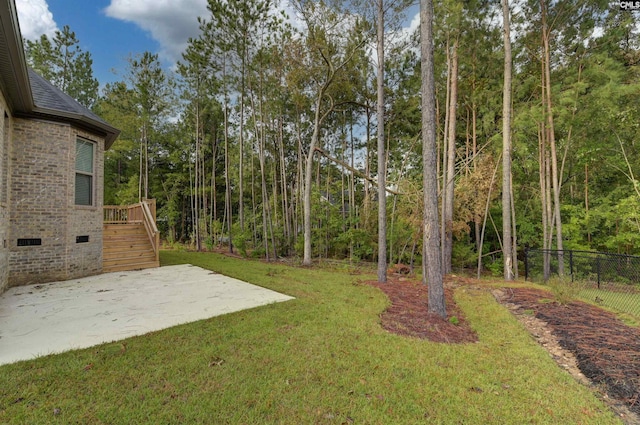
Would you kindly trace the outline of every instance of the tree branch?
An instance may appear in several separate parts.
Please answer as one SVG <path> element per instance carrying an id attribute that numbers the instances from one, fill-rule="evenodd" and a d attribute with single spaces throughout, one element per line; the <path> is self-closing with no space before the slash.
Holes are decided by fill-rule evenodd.
<path id="1" fill-rule="evenodd" d="M 315 150 L 328 159 L 344 167 L 350 171 L 362 177 L 377 186 L 377 179 L 367 175 L 346 163 L 338 159 L 333 157 L 323 150 L 322 148 L 316 147 Z M 403 193 L 385 187 L 386 192 L 396 195 L 403 195 Z"/>

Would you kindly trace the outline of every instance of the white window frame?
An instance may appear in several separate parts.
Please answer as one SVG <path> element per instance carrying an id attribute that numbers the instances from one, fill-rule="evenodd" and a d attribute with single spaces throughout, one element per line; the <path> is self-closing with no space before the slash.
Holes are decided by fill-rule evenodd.
<path id="1" fill-rule="evenodd" d="M 74 166 L 74 202 L 76 206 L 90 207 L 95 206 L 95 167 L 96 143 L 90 141 L 79 137 L 76 140 L 76 148 Z M 78 177 L 81 176 L 90 177 L 89 199 L 89 203 L 79 203 L 78 194 Z M 78 164 L 79 144 L 91 146 L 91 153 L 90 170 L 86 169 L 79 169 Z"/>

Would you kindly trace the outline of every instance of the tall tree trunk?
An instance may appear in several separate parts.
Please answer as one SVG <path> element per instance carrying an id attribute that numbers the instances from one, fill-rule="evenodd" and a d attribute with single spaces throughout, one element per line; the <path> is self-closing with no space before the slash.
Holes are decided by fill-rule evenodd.
<path id="1" fill-rule="evenodd" d="M 444 274 L 450 273 L 452 269 L 453 224 L 454 194 L 455 170 L 456 144 L 456 127 L 458 79 L 458 37 L 454 41 L 453 48 L 451 72 L 449 108 L 448 117 L 449 117 L 447 134 L 448 138 L 446 155 L 447 159 L 445 197 L 443 198 L 444 208 L 444 213 L 443 220 L 444 224 L 443 245 L 442 253 L 443 257 L 442 264 Z"/>
<path id="2" fill-rule="evenodd" d="M 282 115 L 278 119 L 278 135 L 277 139 L 279 155 L 280 171 L 281 184 L 282 204 L 282 211 L 284 222 L 284 238 L 286 245 L 287 254 L 290 254 L 290 244 L 292 231 L 291 230 L 291 218 L 289 204 L 289 190 L 287 181 L 286 165 L 284 147 L 284 132 Z"/>
<path id="3" fill-rule="evenodd" d="M 513 264 L 512 232 L 511 177 L 511 97 L 512 71 L 512 58 L 510 36 L 510 13 L 508 0 L 502 0 L 503 26 L 504 54 L 503 114 L 503 152 L 502 201 L 503 237 L 503 261 L 504 279 L 510 281 L 514 279 Z"/>
<path id="4" fill-rule="evenodd" d="M 211 174 L 210 190 L 212 195 L 211 200 L 210 228 L 212 229 L 212 238 L 213 236 L 213 222 L 217 221 L 218 217 L 217 212 L 217 189 L 216 185 L 217 175 L 217 171 L 216 167 L 218 154 L 219 144 L 218 134 L 214 129 L 213 133 L 212 148 L 212 156 L 211 165 L 212 169 Z"/>
<path id="5" fill-rule="evenodd" d="M 547 24 L 547 13 L 545 0 L 540 0 L 542 20 L 542 36 L 544 60 L 543 58 L 544 68 L 543 72 L 544 78 L 544 85 L 546 105 L 546 122 L 548 133 L 548 140 L 551 156 L 551 171 L 553 195 L 553 202 L 556 233 L 556 247 L 558 251 L 558 275 L 564 276 L 562 223 L 560 212 L 560 184 L 558 172 L 558 166 L 553 115 L 551 93 L 550 66 L 550 31 Z"/>
<path id="6" fill-rule="evenodd" d="M 138 195 L 138 199 L 139 203 L 143 198 L 142 196 L 143 190 L 143 167 L 144 153 L 143 155 L 144 149 L 144 131 L 143 129 L 141 136 L 140 142 L 139 163 L 139 174 Z"/>
<path id="7" fill-rule="evenodd" d="M 242 61 L 241 78 L 240 105 L 239 134 L 239 183 L 238 187 L 239 191 L 239 196 L 238 215 L 240 226 L 240 231 L 244 233 L 244 109 L 245 87 L 246 54 L 243 50 L 241 61 Z"/>
<path id="8" fill-rule="evenodd" d="M 478 155 L 477 146 L 477 106 L 474 101 L 472 104 L 472 167 L 474 173 L 477 169 L 477 153 Z M 480 257 L 482 253 L 480 247 L 480 232 L 481 228 L 480 223 L 481 216 L 476 212 L 474 215 L 475 239 L 476 251 Z M 480 194 L 476 187 L 475 193 L 477 197 Z M 474 83 L 474 92 L 475 90 L 475 81 Z"/>
<path id="9" fill-rule="evenodd" d="M 439 235 L 438 216 L 436 162 L 437 164 L 436 137 L 435 89 L 433 44 L 433 0 L 421 0 L 420 5 L 421 74 L 422 129 L 423 151 L 423 206 L 424 210 L 423 225 L 423 258 L 422 262 L 423 274 L 423 283 L 428 285 L 428 311 L 446 317 Z"/>
<path id="10" fill-rule="evenodd" d="M 231 188 L 230 177 L 229 144 L 229 130 L 228 107 L 228 103 L 226 83 L 226 53 L 223 57 L 223 62 L 222 66 L 223 70 L 223 90 L 224 102 L 223 106 L 224 114 L 224 159 L 225 195 L 225 213 L 227 220 L 227 230 L 228 236 L 229 252 L 233 254 L 232 222 Z"/>
<path id="11" fill-rule="evenodd" d="M 585 212 L 587 227 L 587 235 L 588 247 L 591 248 L 591 235 L 589 215 L 589 179 L 588 164 L 585 164 L 585 178 L 584 182 L 585 188 L 584 187 L 585 192 L 584 196 L 585 208 Z"/>
<path id="12" fill-rule="evenodd" d="M 511 175 L 510 189 L 511 207 L 511 213 L 512 217 L 511 221 L 512 227 L 512 251 L 513 265 L 514 279 L 519 279 L 518 261 L 517 248 L 518 244 L 516 222 L 516 216 L 514 199 L 513 184 L 513 175 Z"/>
<path id="13" fill-rule="evenodd" d="M 356 209 L 355 196 L 355 173 L 351 173 L 349 180 L 349 224 L 351 229 L 355 225 L 357 229 L 356 220 L 356 214 L 355 207 Z M 349 126 L 350 138 L 350 164 L 352 169 L 354 169 L 355 161 L 355 145 L 353 128 L 354 126 L 352 113 L 351 113 Z M 354 253 L 354 242 L 352 237 L 349 244 L 350 256 L 350 261 L 353 261 Z"/>
<path id="14" fill-rule="evenodd" d="M 255 151 L 251 149 L 250 161 L 251 179 L 251 185 L 250 183 L 251 191 L 251 224 L 252 240 L 252 244 L 254 248 L 257 246 L 257 234 L 258 230 L 257 221 L 257 208 L 256 185 L 256 178 L 255 174 L 256 170 L 255 161 Z"/>
<path id="15" fill-rule="evenodd" d="M 480 233 L 480 239 L 478 252 L 477 273 L 477 278 L 480 279 L 483 267 L 482 258 L 483 245 L 487 219 L 490 215 L 489 208 L 491 200 L 491 194 L 493 189 L 494 183 L 498 170 L 499 165 L 499 161 L 497 161 L 496 165 L 492 174 L 492 175 L 488 192 L 483 215 L 483 222 L 482 227 Z"/>
<path id="16" fill-rule="evenodd" d="M 260 70 L 260 78 L 258 90 L 258 97 L 257 106 L 253 93 L 250 97 L 252 110 L 254 115 L 253 119 L 255 136 L 258 140 L 258 158 L 260 170 L 261 203 L 262 215 L 262 244 L 265 251 L 265 259 L 270 262 L 269 238 L 268 228 L 268 221 L 270 221 L 270 213 L 269 215 L 270 204 L 267 187 L 266 177 L 265 150 L 266 148 L 265 133 L 264 129 L 266 124 L 263 114 L 262 89 L 262 70 Z M 249 83 L 249 90 L 252 91 L 251 81 Z"/>
<path id="17" fill-rule="evenodd" d="M 366 135 L 365 148 L 366 152 L 365 167 L 365 174 L 370 177 L 371 174 L 371 151 L 370 147 L 371 133 L 371 111 L 368 105 L 366 107 Z M 363 224 L 365 229 L 369 230 L 370 208 L 370 203 L 371 199 L 370 190 L 370 184 L 365 181 L 364 184 L 364 197 L 363 208 L 364 220 Z"/>
<path id="18" fill-rule="evenodd" d="M 447 205 L 446 201 L 447 183 L 447 174 L 448 170 L 447 163 L 448 144 L 449 140 L 448 134 L 449 130 L 450 112 L 451 82 L 452 73 L 451 70 L 452 64 L 449 33 L 447 34 L 446 47 L 445 46 L 446 56 L 446 73 L 447 71 L 445 98 L 445 103 L 444 107 L 445 115 L 444 123 L 442 132 L 443 134 L 441 146 L 438 153 L 438 165 L 442 170 L 438 170 L 437 175 L 442 177 L 439 189 L 440 197 L 440 223 L 441 257 L 441 261 L 443 265 L 443 274 L 445 268 L 444 263 L 445 251 L 445 244 L 446 222 L 445 218 L 447 213 L 446 211 Z M 436 117 L 440 116 L 437 110 Z"/>
<path id="19" fill-rule="evenodd" d="M 199 113 L 200 115 L 199 105 L 196 105 L 196 123 L 195 146 L 194 180 L 193 191 L 193 231 L 196 251 L 201 251 L 200 228 L 200 218 L 199 214 L 200 210 L 199 200 L 200 182 L 200 126 Z"/>
<path id="20" fill-rule="evenodd" d="M 299 109 L 298 112 L 296 122 L 296 131 L 298 147 L 298 151 L 297 156 L 298 158 L 296 170 L 296 179 L 295 190 L 292 194 L 292 198 L 294 217 L 294 241 L 298 239 L 300 226 L 302 225 L 304 234 L 304 210 L 301 215 L 300 208 L 304 209 L 304 204 L 303 200 L 304 196 L 305 179 L 305 175 L 304 173 L 306 165 L 305 156 L 303 152 L 302 136 L 301 129 L 301 124 L 299 119 L 300 115 Z M 300 220 L 302 216 L 302 221 Z"/>
<path id="21" fill-rule="evenodd" d="M 384 92 L 384 0 L 377 0 L 377 53 L 378 57 L 377 72 L 377 139 L 378 161 L 378 265 L 377 270 L 378 282 L 383 283 L 387 282 L 387 246 L 386 239 L 387 227 L 386 223 L 387 219 L 386 208 L 386 164 L 385 145 L 384 124 L 384 103 L 385 99 Z"/>
<path id="22" fill-rule="evenodd" d="M 303 210 L 304 232 L 304 240 L 303 265 L 308 266 L 312 265 L 311 254 L 312 250 L 311 219 L 311 192 L 313 169 L 313 159 L 316 147 L 318 147 L 320 127 L 324 118 L 320 110 L 326 86 L 319 90 L 316 100 L 314 119 L 314 126 L 308 153 L 306 159 L 304 179 Z"/>

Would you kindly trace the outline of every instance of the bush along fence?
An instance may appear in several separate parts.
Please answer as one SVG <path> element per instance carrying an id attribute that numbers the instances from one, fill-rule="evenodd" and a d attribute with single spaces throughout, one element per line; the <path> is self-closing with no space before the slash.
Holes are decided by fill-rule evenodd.
<path id="1" fill-rule="evenodd" d="M 640 256 L 635 256 L 600 252 L 565 250 L 538 250 L 530 249 L 525 251 L 525 279 L 535 282 L 548 282 L 550 278 L 558 277 L 568 284 L 579 286 L 579 297 L 588 301 L 596 303 L 640 318 Z"/>

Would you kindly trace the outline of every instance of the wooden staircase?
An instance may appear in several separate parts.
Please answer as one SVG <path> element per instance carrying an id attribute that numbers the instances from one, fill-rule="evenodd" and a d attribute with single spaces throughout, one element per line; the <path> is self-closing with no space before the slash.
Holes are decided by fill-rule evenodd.
<path id="1" fill-rule="evenodd" d="M 105 207 L 105 221 L 103 225 L 103 273 L 134 270 L 159 267 L 159 258 L 158 254 L 159 242 L 159 235 L 155 223 L 155 202 L 151 199 L 139 204 L 126 207 Z"/>

